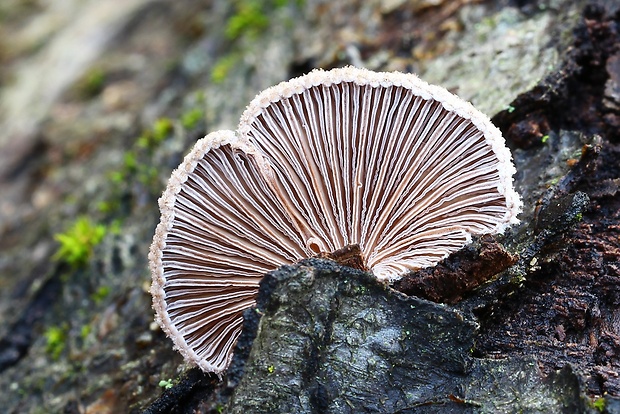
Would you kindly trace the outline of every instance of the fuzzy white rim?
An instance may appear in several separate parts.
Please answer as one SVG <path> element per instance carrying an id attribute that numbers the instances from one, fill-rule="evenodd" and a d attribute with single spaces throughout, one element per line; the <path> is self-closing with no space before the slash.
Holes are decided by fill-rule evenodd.
<path id="1" fill-rule="evenodd" d="M 509 226 L 518 222 L 517 216 L 521 209 L 522 203 L 512 184 L 512 176 L 516 172 L 511 160 L 511 155 L 499 130 L 491 122 L 488 117 L 476 109 L 469 103 L 438 86 L 429 85 L 413 74 L 376 72 L 350 67 L 327 71 L 315 70 L 308 74 L 279 84 L 260 93 L 250 104 L 242 115 L 237 132 L 227 130 L 214 132 L 199 140 L 177 169 L 173 172 L 166 188 L 159 202 L 161 217 L 155 233 L 149 254 L 149 264 L 152 275 L 151 293 L 157 322 L 173 341 L 175 347 L 188 362 L 195 364 L 205 371 L 221 374 L 229 364 L 232 354 L 228 358 L 224 367 L 213 365 L 197 354 L 188 344 L 168 315 L 165 288 L 167 283 L 164 275 L 163 260 L 163 252 L 166 247 L 166 240 L 174 224 L 176 199 L 182 187 L 199 162 L 210 151 L 229 144 L 233 149 L 238 149 L 254 159 L 264 174 L 266 180 L 270 180 L 271 169 L 263 155 L 249 141 L 249 131 L 254 121 L 268 106 L 318 85 L 328 86 L 345 82 L 361 86 L 382 87 L 400 87 L 410 90 L 422 99 L 437 101 L 446 109 L 471 122 L 479 129 L 498 160 L 497 167 L 499 179 L 497 186 L 497 192 L 505 198 L 507 211 L 495 227 L 495 232 L 501 233 Z"/>
<path id="2" fill-rule="evenodd" d="M 152 277 L 152 283 L 150 291 L 153 297 L 153 308 L 156 313 L 156 320 L 164 332 L 172 339 L 175 348 L 182 354 L 186 361 L 193 363 L 200 367 L 203 371 L 220 374 L 226 369 L 212 365 L 198 355 L 187 343 L 172 321 L 167 311 L 166 293 L 165 291 L 166 281 L 164 273 L 162 257 L 166 244 L 165 240 L 173 225 L 174 219 L 174 209 L 176 197 L 182 186 L 196 167 L 197 163 L 210 151 L 225 145 L 230 145 L 234 148 L 243 148 L 247 147 L 239 139 L 234 131 L 223 130 L 211 133 L 199 140 L 177 169 L 173 172 L 165 190 L 159 200 L 161 215 L 160 222 L 157 226 L 149 254 L 149 264 Z M 226 364 L 226 366 L 230 363 L 230 357 Z"/>
<path id="3" fill-rule="evenodd" d="M 423 99 L 437 101 L 447 110 L 455 113 L 461 117 L 469 120 L 483 133 L 486 142 L 497 156 L 499 181 L 497 189 L 500 194 L 505 197 L 507 210 L 503 219 L 496 225 L 495 232 L 502 233 L 511 225 L 519 223 L 517 216 L 521 211 L 523 203 L 513 187 L 513 175 L 517 172 L 512 162 L 512 156 L 499 129 L 491 123 L 490 119 L 471 104 L 440 86 L 431 85 L 418 78 L 415 74 L 396 72 L 375 72 L 365 69 L 348 66 L 327 71 L 316 69 L 309 73 L 271 87 L 258 94 L 247 107 L 241 117 L 238 129 L 241 140 L 247 140 L 251 126 L 256 119 L 269 105 L 297 94 L 302 94 L 307 89 L 320 85 L 328 86 L 343 83 L 353 83 L 360 86 L 383 87 L 402 87 L 412 91 Z"/>

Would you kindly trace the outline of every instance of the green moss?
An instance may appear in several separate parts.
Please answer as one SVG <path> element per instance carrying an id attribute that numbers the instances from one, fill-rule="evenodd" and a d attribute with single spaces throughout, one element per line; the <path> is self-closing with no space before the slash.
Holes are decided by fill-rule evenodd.
<path id="1" fill-rule="evenodd" d="M 87 71 L 75 85 L 75 92 L 78 98 L 85 99 L 89 99 L 98 95 L 103 89 L 106 79 L 106 74 L 101 68 L 92 68 L 91 70 Z"/>
<path id="2" fill-rule="evenodd" d="M 131 148 L 124 153 L 122 164 L 115 170 L 107 172 L 107 177 L 113 185 L 112 194 L 105 200 L 98 202 L 97 209 L 111 218 L 122 208 L 131 208 L 132 198 L 138 191 L 141 196 L 146 195 L 157 196 L 161 193 L 163 185 L 158 168 L 154 166 L 153 158 L 157 155 L 157 151 L 164 142 L 172 137 L 176 128 L 195 129 L 204 119 L 203 108 L 204 104 L 204 93 L 197 93 L 191 100 L 190 108 L 176 119 L 167 117 L 158 118 L 150 127 L 144 129 Z M 120 228 L 120 222 L 116 222 L 116 227 L 110 225 L 107 230 L 111 233 Z"/>
<path id="3" fill-rule="evenodd" d="M 99 224 L 94 224 L 88 217 L 81 217 L 74 222 L 66 232 L 57 234 L 53 237 L 61 244 L 54 256 L 54 259 L 66 263 L 75 268 L 82 267 L 86 265 L 92 256 L 94 247 L 102 241 L 106 233 L 106 226 Z"/>
<path id="4" fill-rule="evenodd" d="M 211 71 L 211 82 L 218 84 L 224 82 L 230 72 L 238 63 L 240 59 L 238 55 L 233 53 L 223 56 L 216 61 Z"/>
<path id="5" fill-rule="evenodd" d="M 180 121 L 183 127 L 187 129 L 193 129 L 204 117 L 203 110 L 200 108 L 193 108 L 182 114 Z"/>
<path id="6" fill-rule="evenodd" d="M 244 0 L 235 2 L 235 13 L 227 20 L 225 31 L 225 36 L 230 39 L 236 39 L 242 36 L 255 37 L 268 27 L 269 23 L 269 19 L 265 13 L 265 8 L 269 2 L 256 0 Z"/>
<path id="7" fill-rule="evenodd" d="M 131 172 L 135 172 L 137 169 L 138 164 L 135 153 L 131 151 L 127 151 L 124 155 L 123 159 L 124 161 L 124 167 L 126 171 Z"/>
<path id="8" fill-rule="evenodd" d="M 583 153 L 583 149 L 582 148 L 578 148 L 570 154 L 568 158 L 570 158 L 578 160 L 582 157 Z"/>
<path id="9" fill-rule="evenodd" d="M 224 34 L 231 42 L 230 52 L 218 59 L 212 68 L 211 77 L 212 82 L 216 83 L 222 83 L 227 77 L 232 68 L 237 65 L 244 53 L 242 44 L 247 46 L 247 40 L 252 41 L 262 34 L 273 23 L 271 18 L 273 11 L 288 6 L 302 7 L 306 0 L 235 0 L 233 3 L 233 13 L 226 22 L 225 27 Z M 279 23 L 286 23 L 286 17 L 285 20 Z"/>
<path id="10" fill-rule="evenodd" d="M 156 167 L 142 164 L 138 170 L 137 178 L 140 183 L 146 187 L 152 188 L 156 187 L 159 183 L 159 176 L 158 171 Z"/>
<path id="11" fill-rule="evenodd" d="M 158 385 L 163 388 L 168 389 L 172 388 L 174 385 L 173 380 L 171 379 L 166 379 L 168 380 L 163 380 L 159 381 Z"/>
<path id="12" fill-rule="evenodd" d="M 150 132 L 146 131 L 140 135 L 136 141 L 137 146 L 140 148 L 145 148 L 143 149 L 149 148 L 151 143 Z"/>
<path id="13" fill-rule="evenodd" d="M 234 3 L 234 14 L 227 20 L 225 30 L 225 36 L 229 39 L 233 40 L 245 37 L 250 39 L 254 38 L 264 31 L 271 24 L 268 14 L 272 11 L 290 5 L 302 6 L 305 2 L 304 0 L 236 0 Z"/>
<path id="14" fill-rule="evenodd" d="M 161 143 L 164 139 L 170 135 L 173 129 L 173 122 L 168 118 L 160 118 L 154 123 L 153 128 L 153 139 L 157 144 Z"/>
<path id="15" fill-rule="evenodd" d="M 498 24 L 498 19 L 496 18 L 490 17 L 486 17 L 482 19 L 479 24 L 489 29 L 494 29 Z"/>
<path id="16" fill-rule="evenodd" d="M 601 397 L 591 402 L 592 407 L 600 412 L 604 412 L 605 410 L 606 405 L 606 401 L 604 397 Z"/>
<path id="17" fill-rule="evenodd" d="M 121 234 L 122 226 L 122 220 L 118 218 L 114 220 L 108 225 L 107 229 L 110 234 L 117 235 Z"/>
<path id="18" fill-rule="evenodd" d="M 83 342 L 89 336 L 92 331 L 92 326 L 88 324 L 84 325 L 83 325 L 80 331 L 80 337 L 82 340 Z"/>
<path id="19" fill-rule="evenodd" d="M 106 174 L 110 181 L 116 184 L 119 184 L 125 181 L 125 175 L 124 171 L 110 171 L 110 172 Z"/>
<path id="20" fill-rule="evenodd" d="M 91 293 L 91 298 L 97 305 L 107 298 L 111 290 L 112 289 L 108 286 L 100 286 L 92 295 Z"/>
<path id="21" fill-rule="evenodd" d="M 103 201 L 100 201 L 97 205 L 97 210 L 102 213 L 111 213 L 115 211 L 120 207 L 120 203 L 119 200 L 107 200 Z"/>
<path id="22" fill-rule="evenodd" d="M 66 325 L 60 326 L 52 326 L 46 329 L 44 333 L 44 337 L 46 338 L 46 353 L 51 356 L 53 360 L 58 360 L 60 356 L 64 350 L 66 346 L 67 337 L 67 333 L 68 329 Z"/>
<path id="23" fill-rule="evenodd" d="M 166 138 L 170 136 L 173 130 L 173 121 L 166 117 L 157 119 L 151 128 L 144 131 L 138 138 L 136 142 L 136 146 L 141 149 L 147 149 L 152 150 L 158 147 Z"/>

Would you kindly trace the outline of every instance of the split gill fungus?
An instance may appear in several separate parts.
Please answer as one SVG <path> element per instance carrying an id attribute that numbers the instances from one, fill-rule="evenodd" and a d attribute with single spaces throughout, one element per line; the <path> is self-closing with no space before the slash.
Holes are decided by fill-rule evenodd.
<path id="1" fill-rule="evenodd" d="M 320 253 L 332 252 L 353 244 L 359 245 L 365 265 L 380 280 L 391 281 L 410 271 L 433 265 L 468 242 L 472 235 L 501 232 L 516 220 L 522 204 L 511 183 L 515 169 L 501 133 L 482 112 L 441 87 L 429 85 L 412 74 L 375 72 L 349 67 L 327 71 L 317 70 L 265 90 L 254 99 L 243 114 L 237 131 L 216 131 L 199 140 L 172 176 L 159 202 L 161 214 L 149 255 L 153 281 L 151 290 L 157 321 L 187 361 L 206 371 L 221 374 L 231 361 L 233 348 L 242 328 L 242 312 L 254 305 L 260 279 L 266 272 Z"/>

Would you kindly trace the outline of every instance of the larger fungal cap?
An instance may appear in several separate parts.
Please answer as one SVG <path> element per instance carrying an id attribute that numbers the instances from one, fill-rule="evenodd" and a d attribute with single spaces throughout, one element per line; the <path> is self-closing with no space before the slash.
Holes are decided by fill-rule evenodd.
<path id="1" fill-rule="evenodd" d="M 161 219 L 151 249 L 152 292 L 158 321 L 186 359 L 207 371 L 221 373 L 227 366 L 242 325 L 242 312 L 253 305 L 258 283 L 266 272 L 303 258 L 359 244 L 366 265 L 381 280 L 395 280 L 406 272 L 432 265 L 468 242 L 473 234 L 497 233 L 516 222 L 521 202 L 512 185 L 513 165 L 500 131 L 474 107 L 442 88 L 427 84 L 411 74 L 371 72 L 363 69 L 346 68 L 329 71 L 316 71 L 268 89 L 254 99 L 242 116 L 238 131 L 218 131 L 200 140 L 173 175 L 160 201 Z"/>
<path id="2" fill-rule="evenodd" d="M 412 74 L 371 72 L 367 70 L 349 67 L 327 71 L 318 70 L 268 89 L 257 96 L 241 117 L 239 134 L 262 154 L 275 173 L 274 188 L 311 251 L 333 251 L 350 244 L 359 244 L 374 274 L 381 279 L 395 280 L 404 272 L 432 265 L 467 242 L 472 234 L 496 233 L 517 222 L 521 202 L 512 185 L 513 166 L 510 153 L 499 130 L 481 113 L 470 104 L 440 87 L 427 84 Z"/>

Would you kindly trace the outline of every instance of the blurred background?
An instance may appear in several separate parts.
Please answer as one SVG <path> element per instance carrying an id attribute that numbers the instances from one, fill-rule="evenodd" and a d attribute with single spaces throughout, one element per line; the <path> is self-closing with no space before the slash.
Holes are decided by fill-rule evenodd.
<path id="1" fill-rule="evenodd" d="M 351 65 L 372 69 L 414 72 L 427 82 L 440 84 L 468 100 L 490 116 L 506 109 L 517 95 L 531 87 L 557 64 L 562 39 L 552 23 L 561 15 L 568 20 L 580 10 L 581 2 L 506 0 L 229 0 L 3 0 L 0 4 L 0 373 L 0 412 L 65 412 L 108 413 L 138 410 L 150 404 L 186 367 L 154 323 L 148 290 L 150 281 L 146 255 L 159 216 L 157 200 L 170 174 L 197 139 L 216 129 L 235 129 L 243 109 L 261 89 L 311 70 Z"/>

